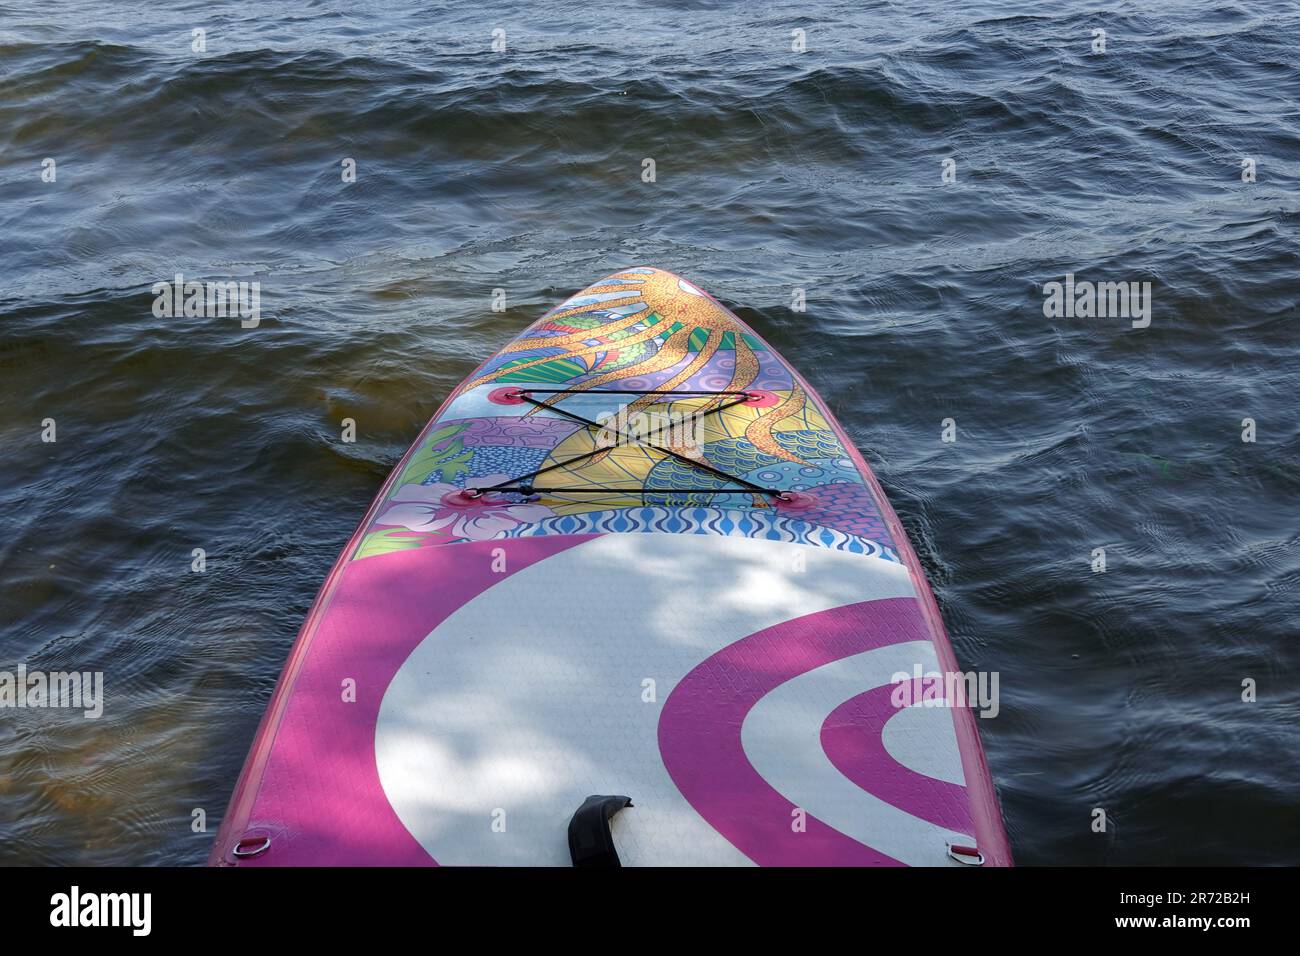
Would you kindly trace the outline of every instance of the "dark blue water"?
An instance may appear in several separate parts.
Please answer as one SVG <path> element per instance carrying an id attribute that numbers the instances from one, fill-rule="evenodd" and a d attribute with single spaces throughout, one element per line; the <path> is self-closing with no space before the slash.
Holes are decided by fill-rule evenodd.
<path id="1" fill-rule="evenodd" d="M 284 658 L 317 588 L 385 475 L 447 392 L 490 351 L 561 298 L 616 268 L 647 262 L 679 272 L 714 292 L 808 375 L 877 470 L 929 570 L 962 667 L 1000 672 L 1003 710 L 980 728 L 1021 864 L 1295 863 L 1300 856 L 1298 711 L 1300 288 L 1300 10 L 1292 1 L 1107 3 L 1080 14 L 1051 3 L 533 3 L 489 4 L 132 2 L 0 3 L 0 668 L 103 670 L 109 699 L 99 721 L 60 711 L 0 710 L 0 861 L 14 863 L 202 862 Z M 151 286 L 175 275 L 260 282 L 262 321 L 153 316 Z M 1045 316 L 1043 287 L 1069 273 L 1084 281 L 1152 283 L 1149 328 L 1123 317 Z M 340 441 L 341 419 L 356 419 L 357 442 Z M 206 549 L 207 572 L 191 573 L 192 549 Z M 940 441 L 943 419 L 955 419 L 957 442 Z M 1107 832 L 1092 832 L 1094 807 L 1107 811 Z M 357 161 L 356 183 L 342 182 L 343 159 Z M 1106 549 L 1107 571 L 1092 572 L 1093 549 Z M 45 418 L 56 420 L 57 442 L 41 442 Z M 206 51 L 192 52 L 193 28 L 206 29 Z"/>

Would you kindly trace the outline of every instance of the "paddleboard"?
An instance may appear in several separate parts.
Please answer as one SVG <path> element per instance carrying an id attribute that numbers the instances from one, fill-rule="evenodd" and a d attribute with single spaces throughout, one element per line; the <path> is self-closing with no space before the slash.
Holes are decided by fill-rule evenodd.
<path id="1" fill-rule="evenodd" d="M 494 354 L 450 396 L 394 470 L 327 578 L 296 639 L 233 794 L 209 861 L 216 865 L 1010 865 L 1009 849 L 971 706 L 955 706 L 957 685 L 932 676 L 959 673 L 938 609 L 905 533 L 866 463 L 809 384 L 758 334 L 703 290 L 669 271 L 639 266 L 603 278 L 556 307 Z"/>

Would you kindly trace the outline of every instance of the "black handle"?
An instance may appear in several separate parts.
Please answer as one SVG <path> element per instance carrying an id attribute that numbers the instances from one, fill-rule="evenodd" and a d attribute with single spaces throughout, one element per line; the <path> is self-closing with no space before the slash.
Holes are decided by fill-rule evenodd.
<path id="1" fill-rule="evenodd" d="M 621 810 L 632 805 L 630 797 L 618 795 L 593 795 L 588 797 L 572 816 L 568 828 L 568 840 L 572 862 L 575 867 L 620 867 L 621 863 L 614 845 L 610 829 L 610 819 Z"/>

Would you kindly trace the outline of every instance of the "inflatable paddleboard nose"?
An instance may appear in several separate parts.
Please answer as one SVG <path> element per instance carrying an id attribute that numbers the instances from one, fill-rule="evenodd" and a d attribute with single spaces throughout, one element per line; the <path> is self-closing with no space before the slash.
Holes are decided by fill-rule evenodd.
<path id="1" fill-rule="evenodd" d="M 571 295 L 508 342 L 452 393 L 395 469 L 324 584 L 291 652 L 213 850 L 218 865 L 554 865 L 1002 866 L 1012 862 L 971 707 L 898 704 L 896 674 L 960 674 L 923 571 L 871 470 L 807 381 L 759 334 L 701 288 L 666 270 L 633 266 Z M 611 834 L 611 820 L 631 803 L 636 794 L 635 832 Z"/>

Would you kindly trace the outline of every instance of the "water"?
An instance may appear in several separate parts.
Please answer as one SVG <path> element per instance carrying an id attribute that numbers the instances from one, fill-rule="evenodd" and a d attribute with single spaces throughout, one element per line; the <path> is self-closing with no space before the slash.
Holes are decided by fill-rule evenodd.
<path id="1" fill-rule="evenodd" d="M 0 862 L 192 864 L 203 860 L 280 667 L 317 588 L 385 475 L 447 392 L 500 343 L 564 296 L 618 267 L 649 262 L 682 273 L 718 295 L 809 376 L 878 472 L 924 559 L 963 666 L 1001 672 L 1002 714 L 980 728 L 1021 864 L 1294 863 L 1300 857 L 1297 653 L 1300 344 L 1297 340 L 1300 192 L 1300 11 L 1291 2 L 1111 3 L 1083 15 L 1041 2 L 717 4 L 375 4 L 344 1 L 177 4 L 3 2 L 0 14 L 0 668 L 104 670 L 109 702 L 98 722 L 59 711 L 0 711 Z M 1154 313 L 1146 330 L 1122 318 L 1045 318 L 1042 286 L 1069 273 L 1095 281 L 1151 281 Z M 262 320 L 153 317 L 151 285 L 174 276 L 260 281 Z M 1094 807 L 1110 814 L 1108 833 L 1090 832 Z M 206 28 L 206 53 L 191 53 L 192 27 Z M 1257 160 L 1257 182 L 1242 183 L 1241 158 Z M 493 27 L 506 29 L 507 53 L 491 53 Z M 206 549 L 207 573 L 191 573 L 192 549 Z M 1094 27 L 1107 30 L 1107 52 L 1091 54 Z M 941 184 L 943 158 L 956 159 L 956 183 Z M 957 420 L 957 443 L 939 441 L 946 417 Z M 358 423 L 355 445 L 339 441 L 346 417 Z M 506 289 L 508 310 L 491 312 L 492 289 Z M 1257 681 L 1258 702 L 1241 702 L 1243 679 Z M 56 159 L 57 182 L 41 182 L 43 158 Z M 57 443 L 40 441 L 44 418 L 56 420 Z M 208 833 L 191 832 L 195 808 L 207 811 Z M 341 182 L 345 157 L 357 160 L 357 182 Z M 1089 569 L 1096 547 L 1106 548 L 1107 572 Z M 794 288 L 807 289 L 807 312 L 790 308 Z M 1257 421 L 1258 441 L 1240 440 L 1245 417 Z M 806 30 L 808 52 L 791 51 L 794 28 Z M 657 183 L 641 181 L 644 158 L 656 160 Z"/>

